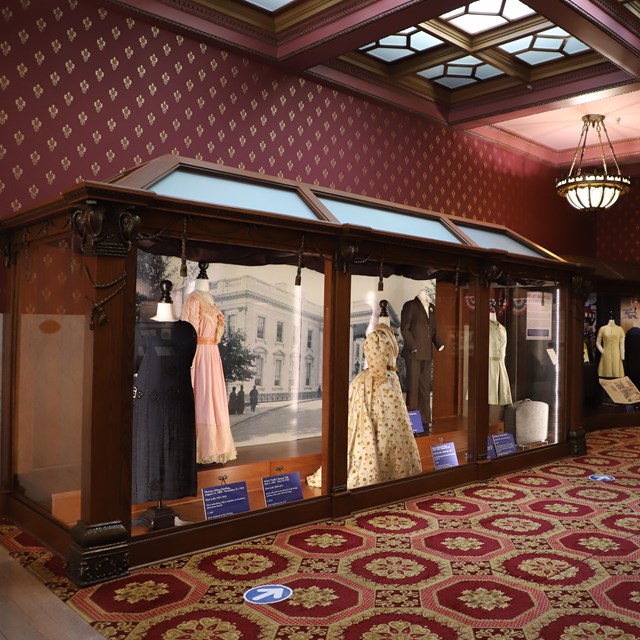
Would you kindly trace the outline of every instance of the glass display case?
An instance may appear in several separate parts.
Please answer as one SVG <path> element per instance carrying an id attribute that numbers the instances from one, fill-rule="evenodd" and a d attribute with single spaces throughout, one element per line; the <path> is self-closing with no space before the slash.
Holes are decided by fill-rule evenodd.
<path id="1" fill-rule="evenodd" d="M 324 278 L 321 273 L 288 265 L 245 266 L 226 263 L 185 262 L 187 276 L 180 276 L 181 259 L 138 251 L 136 328 L 138 335 L 134 384 L 132 534 L 138 535 L 150 530 L 220 518 L 319 495 L 305 479 L 321 465 L 322 436 L 324 308 Z M 160 293 L 159 282 L 171 282 L 171 303 L 174 316 L 193 325 L 197 341 L 186 386 L 192 383 L 195 415 L 184 409 L 177 417 L 158 407 L 155 396 L 165 383 L 158 374 L 155 338 L 148 336 L 155 328 Z M 158 426 L 171 419 L 179 421 L 175 434 L 170 423 L 164 432 Z"/>
<path id="2" fill-rule="evenodd" d="M 82 427 L 90 414 L 92 401 L 88 372 L 92 365 L 93 350 L 87 301 L 93 300 L 90 265 L 79 263 L 71 253 L 68 232 L 63 235 L 52 233 L 33 238 L 19 255 L 14 274 L 18 283 L 15 354 L 15 385 L 13 389 L 14 424 L 10 465 L 13 489 L 43 510 L 64 522 L 76 522 L 79 512 L 73 505 L 80 502 L 81 482 Z"/>
<path id="3" fill-rule="evenodd" d="M 581 377 L 576 374 L 582 343 L 582 291 L 576 287 L 577 268 L 508 229 L 171 156 L 159 159 L 106 183 L 82 183 L 52 204 L 9 222 L 4 229 L 6 288 L 2 288 L 2 510 L 67 558 L 69 578 L 83 586 L 121 575 L 131 566 L 308 522 L 344 516 L 356 510 L 487 477 L 571 453 L 580 434 Z"/>
<path id="4" fill-rule="evenodd" d="M 584 421 L 588 429 L 636 425 L 640 409 L 640 308 L 638 292 L 640 288 L 630 280 L 622 286 L 618 283 L 603 285 L 599 292 L 592 292 L 586 297 L 584 307 L 583 360 L 583 377 L 584 381 L 583 400 Z"/>

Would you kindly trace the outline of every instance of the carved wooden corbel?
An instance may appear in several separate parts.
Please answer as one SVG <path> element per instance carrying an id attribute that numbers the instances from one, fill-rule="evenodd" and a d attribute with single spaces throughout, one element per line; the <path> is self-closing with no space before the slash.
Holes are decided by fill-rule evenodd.
<path id="1" fill-rule="evenodd" d="M 336 256 L 336 261 L 339 268 L 346 272 L 349 266 L 354 260 L 358 252 L 357 244 L 353 241 L 346 238 L 340 238 L 338 241 Z"/>
<path id="2" fill-rule="evenodd" d="M 503 273 L 503 269 L 497 264 L 494 263 L 490 264 L 486 264 L 483 271 L 485 286 L 489 287 L 492 283 L 498 281 L 498 279 L 502 277 Z"/>
<path id="3" fill-rule="evenodd" d="M 135 231 L 140 223 L 140 218 L 127 207 L 117 204 L 89 201 L 73 212 L 72 217 L 73 228 L 81 236 L 81 250 L 84 255 L 117 257 L 125 256 L 130 250 Z"/>

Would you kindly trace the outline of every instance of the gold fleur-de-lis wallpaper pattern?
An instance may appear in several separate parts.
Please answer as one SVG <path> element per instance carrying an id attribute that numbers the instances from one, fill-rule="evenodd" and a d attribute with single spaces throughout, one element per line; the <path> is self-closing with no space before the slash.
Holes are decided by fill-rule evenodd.
<path id="1" fill-rule="evenodd" d="M 121 13 L 84 0 L 62 0 L 52 3 L 29 0 L 0 0 L 2 29 L 0 41 L 0 219 L 27 210 L 84 180 L 103 180 L 160 155 L 171 153 L 465 217 L 503 224 L 558 253 L 589 254 L 595 250 L 594 223 L 587 223 L 553 192 L 557 172 L 533 158 L 517 154 L 439 123 L 295 76 Z M 604 249 L 616 248 L 616 229 L 606 229 L 612 235 Z"/>

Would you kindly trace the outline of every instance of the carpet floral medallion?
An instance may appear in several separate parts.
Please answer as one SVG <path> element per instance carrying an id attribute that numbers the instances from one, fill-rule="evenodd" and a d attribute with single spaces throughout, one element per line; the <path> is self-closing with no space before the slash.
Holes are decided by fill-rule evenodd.
<path id="1" fill-rule="evenodd" d="M 108 640 L 640 640 L 640 428 L 602 430 L 588 435 L 588 454 L 358 514 L 339 521 L 324 522 L 130 571 L 127 577 L 79 590 L 66 579 L 62 562 L 11 523 L 0 521 L 0 544 Z M 291 590 L 290 598 L 270 604 L 250 604 L 242 597 L 249 589 L 262 585 L 283 585 Z M 595 473 L 614 475 L 613 482 L 597 482 L 588 477 Z"/>

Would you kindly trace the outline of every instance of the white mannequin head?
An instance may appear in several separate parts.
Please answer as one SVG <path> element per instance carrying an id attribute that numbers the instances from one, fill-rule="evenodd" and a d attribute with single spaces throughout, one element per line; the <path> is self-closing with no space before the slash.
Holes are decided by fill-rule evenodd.
<path id="1" fill-rule="evenodd" d="M 152 320 L 160 322 L 175 322 L 179 319 L 174 316 L 173 303 L 171 296 L 171 292 L 173 285 L 171 281 L 163 279 L 160 285 L 162 294 L 160 301 L 157 306 L 157 310 L 156 315 L 151 318 Z"/>
<path id="2" fill-rule="evenodd" d="M 418 294 L 418 298 L 424 303 L 428 304 L 432 302 L 430 295 L 426 288 L 422 288 L 419 292 Z"/>
<path id="3" fill-rule="evenodd" d="M 156 315 L 151 318 L 152 320 L 160 322 L 175 322 L 178 320 L 175 316 L 172 303 L 159 302 L 157 306 L 157 310 Z"/>
<path id="4" fill-rule="evenodd" d="M 199 278 L 195 280 L 195 290 L 198 291 L 209 291 L 209 280 L 207 279 L 201 279 Z"/>

